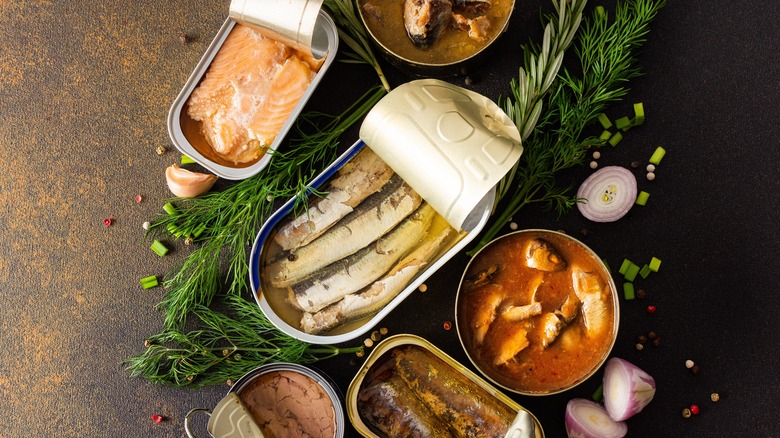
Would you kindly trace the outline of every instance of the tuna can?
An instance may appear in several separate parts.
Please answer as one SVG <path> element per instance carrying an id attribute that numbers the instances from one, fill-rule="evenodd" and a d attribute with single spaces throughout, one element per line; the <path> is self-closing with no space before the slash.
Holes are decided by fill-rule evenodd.
<path id="1" fill-rule="evenodd" d="M 447 428 L 442 424 L 447 424 L 456 429 L 467 429 L 479 436 L 510 436 L 520 438 L 544 438 L 544 431 L 537 418 L 529 411 L 423 338 L 408 334 L 390 336 L 376 345 L 350 384 L 346 394 L 346 410 L 351 423 L 362 436 L 373 438 L 389 438 L 392 434 L 380 428 L 391 430 L 395 415 L 406 424 L 417 422 L 418 432 L 425 427 L 439 431 Z M 433 417 L 423 418 L 424 412 L 433 412 Z M 455 405 L 462 409 L 452 409 Z M 441 417 L 447 417 L 443 423 Z"/>
<path id="2" fill-rule="evenodd" d="M 231 155 L 219 154 L 203 133 L 203 123 L 193 119 L 188 112 L 190 98 L 206 77 L 209 69 L 231 33 L 238 26 L 245 26 L 256 30 L 264 36 L 273 35 L 272 31 L 258 28 L 250 22 L 245 24 L 232 17 L 228 17 L 193 71 L 172 105 L 167 120 L 169 135 L 173 143 L 178 150 L 218 176 L 229 180 L 240 180 L 255 175 L 268 165 L 273 151 L 277 149 L 287 133 L 292 127 L 309 99 L 334 60 L 336 56 L 339 41 L 337 28 L 331 17 L 323 10 L 314 10 L 315 17 L 313 30 L 310 36 L 311 54 L 306 56 L 319 67 L 289 115 L 269 144 L 256 145 L 267 142 L 255 139 L 246 143 L 242 148 L 256 148 L 259 157 L 254 156 L 238 159 Z M 247 104 L 250 99 L 243 99 L 237 116 L 245 117 L 244 107 L 261 105 L 256 97 L 251 105 Z M 227 126 L 222 132 L 210 127 L 219 133 L 214 137 L 231 136 L 223 132 L 230 132 Z M 252 133 L 254 128 L 245 126 L 241 132 Z M 242 2 L 251 4 L 264 3 L 259 0 L 249 0 Z M 289 77 L 293 74 L 282 71 L 278 77 Z M 281 15 L 277 19 L 287 18 L 295 20 L 298 18 Z M 288 40 L 281 36 L 275 40 L 282 42 Z M 305 12 L 312 14 L 312 7 Z M 261 106 L 257 110 L 258 115 L 262 109 Z"/>
<path id="3" fill-rule="evenodd" d="M 191 410 L 185 415 L 184 427 L 188 437 L 194 438 L 191 422 L 195 414 L 204 413 L 209 416 L 207 429 L 210 436 L 224 438 L 247 438 L 260 436 L 264 433 L 271 436 L 305 436 L 327 438 L 340 438 L 345 435 L 346 421 L 342 405 L 342 397 L 335 384 L 327 377 L 305 366 L 292 363 L 276 363 L 258 367 L 240 378 L 213 410 L 197 408 Z"/>
<path id="4" fill-rule="evenodd" d="M 575 238 L 557 231 L 538 229 L 527 229 L 509 233 L 495 239 L 479 250 L 468 263 L 461 278 L 455 305 L 455 319 L 459 340 L 469 359 L 479 372 L 497 386 L 515 393 L 534 396 L 557 394 L 573 388 L 594 375 L 607 359 L 614 345 L 618 333 L 620 308 L 615 283 L 602 259 L 590 248 Z"/>
<path id="5" fill-rule="evenodd" d="M 334 344 L 352 340 L 369 331 L 457 253 L 463 251 L 485 225 L 493 208 L 497 180 L 512 166 L 522 151 L 516 127 L 494 103 L 474 93 L 437 80 L 421 80 L 399 86 L 374 106 L 361 127 L 361 138 L 307 185 L 308 191 L 290 199 L 266 221 L 259 231 L 250 254 L 250 282 L 255 299 L 266 317 L 282 332 L 310 344 Z M 302 198 L 307 200 L 306 208 L 295 205 Z"/>

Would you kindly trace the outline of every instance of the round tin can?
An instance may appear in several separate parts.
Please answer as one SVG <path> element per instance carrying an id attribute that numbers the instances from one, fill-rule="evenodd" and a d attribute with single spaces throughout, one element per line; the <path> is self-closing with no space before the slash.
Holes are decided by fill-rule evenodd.
<path id="1" fill-rule="evenodd" d="M 310 436 L 319 436 L 311 431 L 319 429 L 321 438 L 342 438 L 345 433 L 346 424 L 345 415 L 342 405 L 342 397 L 335 384 L 327 377 L 305 366 L 292 363 L 276 363 L 261 366 L 251 371 L 235 382 L 224 399 L 213 410 L 198 408 L 190 410 L 185 417 L 185 431 L 190 438 L 194 438 L 190 423 L 192 416 L 198 413 L 205 413 L 210 417 L 207 429 L 212 437 L 216 436 L 233 438 L 259 436 L 253 429 L 260 430 L 254 418 L 261 417 L 264 427 L 273 427 L 273 423 L 282 424 L 286 420 L 291 420 Z M 274 431 L 276 436 L 293 436 L 294 431 Z M 277 411 L 286 417 L 273 418 Z M 302 425 L 303 420 L 311 423 L 307 425 Z"/>

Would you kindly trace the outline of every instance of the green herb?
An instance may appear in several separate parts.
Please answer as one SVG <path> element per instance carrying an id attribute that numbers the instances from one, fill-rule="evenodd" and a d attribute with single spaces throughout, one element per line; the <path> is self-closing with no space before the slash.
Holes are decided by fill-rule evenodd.
<path id="1" fill-rule="evenodd" d="M 578 199 L 569 194 L 571 187 L 558 187 L 554 176 L 560 171 L 583 163 L 586 157 L 585 148 L 604 142 L 596 138 L 582 138 L 584 129 L 597 121 L 609 103 L 619 100 L 627 94 L 626 82 L 640 74 L 636 58 L 656 14 L 665 4 L 665 0 L 626 0 L 617 2 L 614 20 L 610 23 L 608 14 L 596 12 L 582 23 L 574 47 L 581 65 L 581 77 L 576 77 L 566 69 L 558 74 L 558 84 L 547 78 L 548 69 L 543 77 L 537 74 L 534 83 L 551 84 L 550 92 L 545 96 L 547 109 L 542 115 L 541 97 L 532 92 L 540 88 L 516 85 L 518 81 L 512 80 L 513 96 L 503 102 L 503 106 L 520 130 L 524 140 L 524 152 L 516 169 L 499 186 L 499 214 L 485 231 L 470 255 L 495 238 L 512 217 L 517 217 L 521 208 L 532 203 L 540 203 L 562 214 L 575 205 Z M 535 60 L 531 52 L 537 48 L 530 46 L 525 48 L 525 69 L 532 68 L 529 62 Z M 563 23 L 565 18 L 560 12 L 568 2 L 554 2 Z M 528 84 L 528 77 L 521 68 L 518 82 Z M 528 95 L 538 99 L 538 104 L 530 105 Z M 544 62 L 536 62 L 540 65 L 547 65 L 547 58 L 540 57 Z M 580 2 L 572 3 L 575 12 Z M 617 132 L 610 140 L 619 140 Z M 538 120 L 532 127 L 528 122 Z M 543 69 L 533 67 L 536 72 Z M 545 53 L 545 43 L 541 53 Z"/>
<path id="2" fill-rule="evenodd" d="M 635 202 L 636 204 L 641 206 L 645 206 L 648 200 L 650 195 L 648 192 L 644 191 L 640 191 Z"/>
<path id="3" fill-rule="evenodd" d="M 158 240 L 154 240 L 150 247 L 152 251 L 154 251 L 158 256 L 162 257 L 166 255 L 169 251 L 169 250 L 163 243 Z"/>
<path id="4" fill-rule="evenodd" d="M 594 391 L 592 394 L 591 399 L 597 402 L 601 402 L 603 398 L 603 384 L 600 384 Z"/>
<path id="5" fill-rule="evenodd" d="M 340 115 L 333 117 L 318 113 L 304 114 L 296 125 L 299 137 L 290 141 L 285 151 L 276 151 L 266 170 L 258 175 L 238 182 L 221 191 L 213 191 L 195 198 L 181 198 L 176 200 L 177 206 L 164 208 L 167 213 L 154 222 L 149 231 L 154 234 L 173 226 L 174 236 L 191 236 L 201 243 L 186 259 L 180 269 L 167 278 L 165 283 L 168 293 L 158 307 L 165 312 L 164 329 L 180 329 L 185 323 L 189 310 L 199 305 L 208 306 L 218 291 L 221 281 L 228 281 L 228 293 L 239 294 L 248 289 L 248 265 L 247 248 L 251 245 L 260 226 L 274 210 L 273 199 L 286 199 L 306 193 L 307 183 L 336 158 L 340 135 L 363 116 L 387 91 L 377 85 Z M 226 278 L 221 278 L 221 260 L 224 256 L 227 261 Z M 301 196 L 298 200 L 305 202 L 306 196 Z"/>
<path id="6" fill-rule="evenodd" d="M 371 47 L 370 38 L 355 9 L 356 3 L 352 0 L 325 0 L 323 4 L 329 9 L 332 14 L 337 25 L 340 40 L 346 44 L 354 53 L 344 53 L 346 63 L 365 63 L 369 65 L 373 68 L 386 91 L 390 91 L 391 88 Z"/>
<path id="7" fill-rule="evenodd" d="M 151 276 L 145 277 L 140 279 L 140 283 L 143 288 L 143 289 L 147 289 L 158 286 L 158 281 L 157 276 L 153 275 Z"/>
<path id="8" fill-rule="evenodd" d="M 659 165 L 666 152 L 664 148 L 660 146 L 658 146 L 655 150 L 654 152 L 649 160 L 650 163 L 655 165 Z"/>
<path id="9" fill-rule="evenodd" d="M 195 388 L 209 385 L 220 384 L 237 379 L 260 365 L 275 362 L 311 363 L 338 355 L 362 351 L 363 347 L 338 348 L 330 345 L 310 345 L 283 334 L 259 311 L 256 304 L 247 301 L 238 296 L 226 297 L 226 306 L 235 314 L 233 318 L 204 306 L 196 306 L 193 310 L 203 328 L 185 333 L 177 330 L 170 330 L 149 338 L 146 343 L 147 348 L 139 355 L 123 361 L 132 377 L 142 377 L 154 383 Z"/>

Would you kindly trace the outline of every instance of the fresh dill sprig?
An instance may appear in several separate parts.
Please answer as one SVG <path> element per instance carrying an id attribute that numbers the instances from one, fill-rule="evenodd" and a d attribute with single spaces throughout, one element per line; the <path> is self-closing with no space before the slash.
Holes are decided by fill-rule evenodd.
<path id="1" fill-rule="evenodd" d="M 566 69 L 558 75 L 558 83 L 552 85 L 547 97 L 547 110 L 540 117 L 524 148 L 517 171 L 509 185 L 514 189 L 490 227 L 485 231 L 476 247 L 468 253 L 472 254 L 492 240 L 509 220 L 525 206 L 534 203 L 540 203 L 562 214 L 576 204 L 577 199 L 569 194 L 570 188 L 556 185 L 555 174 L 560 171 L 584 163 L 586 147 L 604 143 L 596 138 L 582 138 L 583 130 L 595 121 L 609 103 L 619 100 L 628 93 L 627 82 L 642 73 L 637 64 L 637 56 L 649 31 L 649 26 L 659 10 L 665 5 L 665 0 L 626 0 L 617 2 L 614 20 L 610 24 L 608 14 L 601 8 L 596 8 L 590 19 L 584 20 L 575 44 L 575 51 L 581 64 L 581 77 L 576 77 Z M 513 101 L 507 98 L 505 105 L 508 114 L 512 114 L 516 124 L 520 127 L 526 122 L 519 112 L 512 113 L 516 101 L 521 98 L 516 90 Z"/>
<path id="2" fill-rule="evenodd" d="M 337 26 L 340 39 L 354 52 L 344 52 L 345 62 L 354 63 L 365 63 L 371 66 L 378 76 L 383 87 L 389 92 L 391 88 L 373 51 L 367 30 L 358 17 L 354 0 L 325 0 L 323 4 L 328 8 L 333 15 Z"/>
<path id="3" fill-rule="evenodd" d="M 161 215 L 148 230 L 152 235 L 175 231 L 182 236 L 191 236 L 194 243 L 201 245 L 188 256 L 181 267 L 163 282 L 168 293 L 158 307 L 164 312 L 164 330 L 181 329 L 185 324 L 189 311 L 199 305 L 208 306 L 224 281 L 228 283 L 228 294 L 239 294 L 248 289 L 248 248 L 251 244 L 261 224 L 274 211 L 273 199 L 287 199 L 305 192 L 306 183 L 335 159 L 341 134 L 368 112 L 387 91 L 376 85 L 340 115 L 333 117 L 318 113 L 306 113 L 296 125 L 299 137 L 290 141 L 286 151 L 276 151 L 266 170 L 255 176 L 238 182 L 221 191 L 211 192 L 196 198 L 178 198 L 172 201 L 176 207 L 176 213 Z M 227 260 L 227 277 L 220 276 L 222 256 Z"/>
<path id="4" fill-rule="evenodd" d="M 123 362 L 132 377 L 142 377 L 154 383 L 195 388 L 234 381 L 258 366 L 275 362 L 312 363 L 341 354 L 360 352 L 363 346 L 340 348 L 328 345 L 311 345 L 282 334 L 259 310 L 256 304 L 245 300 L 239 296 L 226 296 L 226 304 L 236 316 L 233 318 L 204 306 L 197 306 L 192 310 L 204 328 L 184 333 L 177 330 L 169 330 L 149 338 L 146 342 L 146 351 Z"/>

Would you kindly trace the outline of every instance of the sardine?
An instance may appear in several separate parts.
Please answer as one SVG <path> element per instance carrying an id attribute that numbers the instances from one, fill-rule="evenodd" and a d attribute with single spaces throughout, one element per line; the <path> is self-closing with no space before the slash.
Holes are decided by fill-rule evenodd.
<path id="1" fill-rule="evenodd" d="M 537 238 L 530 241 L 525 249 L 526 266 L 546 272 L 561 271 L 567 267 L 567 263 L 552 245 L 548 242 L 539 238 Z"/>
<path id="2" fill-rule="evenodd" d="M 540 302 L 535 302 L 525 305 L 520 305 L 510 304 L 506 302 L 499 307 L 498 312 L 505 319 L 516 322 L 527 319 L 542 313 L 542 306 Z"/>
<path id="3" fill-rule="evenodd" d="M 274 241 L 284 250 L 294 249 L 307 244 L 323 233 L 334 224 L 349 213 L 361 202 L 370 195 L 380 190 L 388 181 L 393 173 L 391 168 L 369 148 L 364 148 L 340 169 L 324 190 L 328 195 L 315 200 L 308 210 L 282 225 L 274 236 Z"/>
<path id="4" fill-rule="evenodd" d="M 498 264 L 493 264 L 488 267 L 466 277 L 464 280 L 462 288 L 466 290 L 474 289 L 478 287 L 483 286 L 490 283 L 492 276 L 497 272 L 500 267 Z"/>
<path id="5" fill-rule="evenodd" d="M 312 334 L 319 334 L 332 330 L 338 326 L 376 313 L 398 295 L 430 261 L 439 251 L 455 234 L 455 230 L 449 227 L 443 231 L 431 233 L 425 241 L 400 261 L 383 277 L 357 293 L 351 294 L 315 313 L 304 312 L 300 323 L 302 331 Z"/>
<path id="6" fill-rule="evenodd" d="M 397 176 L 393 176 L 381 191 L 370 196 L 350 213 L 325 233 L 310 243 L 292 252 L 284 252 L 265 267 L 266 278 L 273 287 L 283 288 L 307 279 L 320 269 L 352 254 L 365 247 L 382 236 L 418 208 L 421 202 L 421 197 Z"/>
<path id="7" fill-rule="evenodd" d="M 495 319 L 497 314 L 497 308 L 503 302 L 506 293 L 500 285 L 494 285 L 490 284 L 477 292 L 473 292 L 469 299 L 476 303 L 479 299 L 480 303 L 475 305 L 477 309 L 474 314 L 472 319 L 473 335 L 473 341 L 475 345 L 479 345 L 483 343 L 487 332 Z"/>
<path id="8" fill-rule="evenodd" d="M 437 357 L 423 350 L 413 347 L 392 349 L 395 363 L 395 371 L 433 413 L 446 421 L 455 436 L 461 437 L 504 438 L 512 421 L 516 415 L 516 411 L 500 401 L 477 384 Z"/>
<path id="9" fill-rule="evenodd" d="M 361 417 L 388 437 L 429 438 L 446 438 L 452 436 L 448 430 L 447 425 L 434 415 L 426 405 L 422 403 L 409 386 L 396 375 L 391 375 L 388 379 L 371 383 L 367 386 L 360 389 L 357 400 L 358 411 Z"/>
<path id="10" fill-rule="evenodd" d="M 543 347 L 546 348 L 554 342 L 562 331 L 577 315 L 579 310 L 580 302 L 574 294 L 569 294 L 566 299 L 559 309 L 557 309 L 553 312 L 546 312 L 540 319 L 540 323 L 543 328 L 541 342 Z"/>
<path id="11" fill-rule="evenodd" d="M 587 330 L 587 334 L 591 336 L 598 335 L 608 328 L 609 320 L 609 309 L 607 299 L 608 291 L 599 275 L 591 272 L 586 272 L 576 267 L 572 269 L 572 286 L 577 297 L 581 302 L 581 311 L 584 324 Z"/>
<path id="12" fill-rule="evenodd" d="M 491 27 L 491 21 L 485 16 L 481 16 L 474 18 L 469 18 L 461 14 L 453 13 L 453 21 L 460 30 L 468 32 L 468 36 L 473 40 L 479 42 L 485 41 L 488 37 L 488 33 Z"/>
<path id="13" fill-rule="evenodd" d="M 497 366 L 505 364 L 523 350 L 529 346 L 527 325 L 523 324 L 514 324 L 502 333 L 503 338 L 495 341 L 496 349 L 494 356 L 493 364 Z"/>
<path id="14" fill-rule="evenodd" d="M 405 0 L 403 10 L 404 23 L 408 36 L 416 46 L 423 48 L 428 47 L 440 38 L 444 31 L 449 27 L 452 20 L 452 2 L 449 0 Z"/>
<path id="15" fill-rule="evenodd" d="M 423 237 L 435 213 L 434 209 L 426 202 L 421 207 L 397 226 L 389 233 L 367 247 L 348 257 L 326 267 L 310 278 L 289 288 L 289 301 L 294 307 L 307 312 L 316 312 L 349 294 L 357 291 L 370 284 L 391 268 L 400 258 L 411 250 Z"/>

